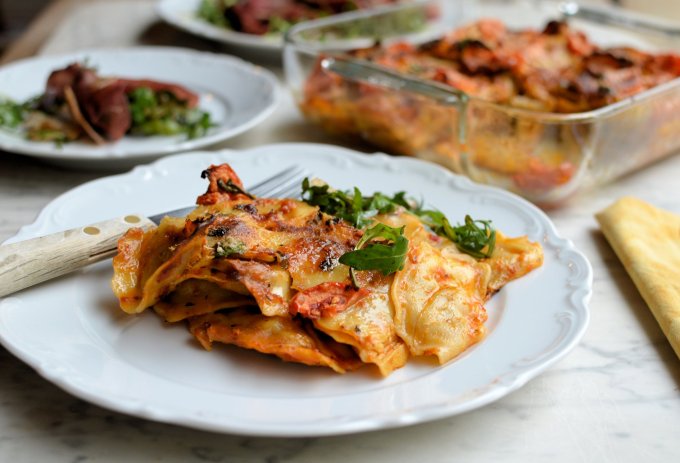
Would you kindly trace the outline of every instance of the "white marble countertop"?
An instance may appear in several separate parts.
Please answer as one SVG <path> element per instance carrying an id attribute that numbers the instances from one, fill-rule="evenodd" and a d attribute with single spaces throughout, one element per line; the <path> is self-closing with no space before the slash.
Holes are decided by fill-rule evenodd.
<path id="1" fill-rule="evenodd" d="M 143 420 L 111 412 L 68 395 L 0 347 L 0 462 L 148 462 L 327 462 L 370 461 L 374 463 L 412 461 L 435 462 L 523 462 L 527 461 L 578 462 L 671 462 L 680 459 L 680 363 L 635 287 L 597 227 L 593 214 L 623 195 L 634 195 L 663 208 L 680 213 L 680 156 L 675 155 L 591 193 L 580 196 L 563 209 L 548 212 L 562 235 L 574 241 L 590 260 L 594 270 L 594 292 L 591 302 L 591 324 L 581 343 L 564 359 L 517 391 L 489 406 L 447 419 L 399 429 L 335 437 L 296 439 L 255 438 L 216 434 Z M 0 153 L 0 242 L 33 220 L 42 207 L 57 195 L 81 183 L 104 175 L 100 172 L 66 170 L 12 154 Z M 42 52 L 70 51 L 77 47 L 132 43 L 147 35 L 153 16 L 150 2 L 129 2 L 125 14 L 139 34 L 122 33 L 114 27 L 95 27 L 81 19 L 94 11 L 81 9 L 58 30 Z M 262 125 L 222 145 L 231 148 L 243 148 L 278 141 L 338 142 L 305 124 L 287 95 L 282 106 Z M 183 44 L 204 48 L 213 46 L 156 24 L 155 37 L 184 40 Z"/>

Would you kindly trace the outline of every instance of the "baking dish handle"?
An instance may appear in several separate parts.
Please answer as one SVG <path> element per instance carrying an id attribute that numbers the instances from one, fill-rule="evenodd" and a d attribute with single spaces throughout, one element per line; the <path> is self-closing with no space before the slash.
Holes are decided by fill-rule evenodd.
<path id="1" fill-rule="evenodd" d="M 651 20 L 633 17 L 632 15 L 620 13 L 611 8 L 601 8 L 583 5 L 573 1 L 564 1 L 559 4 L 559 10 L 565 18 L 574 18 L 586 20 L 592 22 L 610 24 L 644 32 L 649 32 L 674 37 L 680 37 L 680 27 L 668 25 Z"/>
<path id="2" fill-rule="evenodd" d="M 334 73 L 348 80 L 417 94 L 435 100 L 440 103 L 459 107 L 465 103 L 468 98 L 466 94 L 451 87 L 446 87 L 436 83 L 424 82 L 418 79 L 409 77 L 377 66 L 368 62 L 361 62 L 355 59 L 338 56 L 329 56 L 322 59 L 321 66 L 324 71 Z"/>

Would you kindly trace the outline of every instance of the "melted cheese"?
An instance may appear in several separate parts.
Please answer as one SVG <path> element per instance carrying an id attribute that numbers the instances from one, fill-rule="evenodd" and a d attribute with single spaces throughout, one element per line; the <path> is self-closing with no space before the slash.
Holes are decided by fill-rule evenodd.
<path id="1" fill-rule="evenodd" d="M 348 269 L 338 264 L 339 256 L 352 249 L 361 234 L 349 225 L 335 223 L 330 217 L 321 215 L 317 209 L 299 201 L 263 199 L 248 201 L 240 199 L 197 208 L 180 227 L 175 219 L 166 219 L 159 228 L 144 235 L 134 229 L 128 232 L 119 244 L 119 254 L 115 263 L 114 291 L 120 299 L 123 310 L 130 313 L 138 313 L 166 298 L 184 281 L 190 279 L 206 279 L 229 291 L 253 295 L 265 315 L 286 315 L 291 289 L 300 290 L 326 282 L 340 282 L 348 280 Z M 218 247 L 225 253 L 224 257 L 216 255 Z"/>
<path id="2" fill-rule="evenodd" d="M 123 310 L 135 314 L 151 307 L 169 323 L 187 319 L 191 332 L 207 350 L 216 342 L 227 343 L 275 355 L 287 361 L 330 367 L 339 373 L 373 363 L 384 377 L 405 364 L 410 356 L 433 355 L 444 364 L 484 337 L 486 314 L 484 303 L 505 284 L 542 264 L 542 247 L 523 238 L 508 238 L 498 231 L 496 250 L 490 259 L 477 260 L 460 252 L 453 243 L 430 232 L 415 215 L 401 211 L 375 217 L 376 221 L 395 227 L 403 226 L 410 245 L 403 269 L 388 277 L 373 271 L 355 272 L 360 289 L 353 288 L 347 267 L 337 261 L 343 254 L 353 249 L 363 232 L 320 212 L 317 208 L 292 199 L 251 199 L 240 193 L 222 193 L 212 176 L 209 192 L 199 198 L 200 205 L 185 219 L 167 218 L 154 230 L 131 229 L 119 242 L 112 286 Z M 211 175 L 236 175 L 222 166 L 212 166 L 207 172 Z"/>
<path id="3" fill-rule="evenodd" d="M 487 317 L 483 304 L 486 299 L 486 285 L 488 281 L 488 266 L 476 264 L 473 258 L 463 255 L 458 258 L 445 258 L 442 251 L 431 245 L 427 237 L 428 232 L 422 230 L 422 239 L 413 236 L 404 268 L 396 274 L 391 289 L 391 293 L 395 308 L 395 324 L 397 333 L 407 345 L 412 355 L 435 355 L 443 363 L 455 357 L 468 347 L 482 339 L 485 333 L 484 321 Z"/>
<path id="4" fill-rule="evenodd" d="M 397 335 L 394 325 L 392 304 L 387 293 L 374 292 L 360 300 L 345 310 L 331 317 L 324 317 L 314 320 L 315 327 L 331 336 L 337 341 L 354 347 L 363 362 L 376 364 L 381 374 L 386 377 L 393 371 L 405 365 L 408 358 L 408 350 L 405 344 Z"/>

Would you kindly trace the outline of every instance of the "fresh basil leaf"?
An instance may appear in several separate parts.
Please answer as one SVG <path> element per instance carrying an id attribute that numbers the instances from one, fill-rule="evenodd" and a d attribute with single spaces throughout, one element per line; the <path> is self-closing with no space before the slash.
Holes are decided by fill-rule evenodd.
<path id="1" fill-rule="evenodd" d="M 353 210 L 352 204 L 352 200 L 346 193 L 339 191 L 330 191 L 329 185 L 311 185 L 309 178 L 304 178 L 302 186 L 302 197 L 305 202 L 313 206 L 318 206 L 321 211 L 333 216 L 348 220 Z"/>
<path id="2" fill-rule="evenodd" d="M 355 287 L 358 287 L 355 270 L 378 270 L 384 275 L 389 275 L 403 268 L 408 250 L 408 239 L 403 235 L 405 227 L 395 228 L 382 224 L 378 224 L 366 231 L 355 247 L 355 250 L 344 254 L 340 257 L 339 262 L 350 267 L 350 276 Z M 369 243 L 376 238 L 383 238 L 382 242 Z M 362 248 L 367 243 L 369 244 Z"/>
<path id="3" fill-rule="evenodd" d="M 341 191 L 330 191 L 328 185 L 316 186 L 311 186 L 307 178 L 303 183 L 303 200 L 311 205 L 318 206 L 322 212 L 338 217 L 359 228 L 363 228 L 371 224 L 373 217 L 379 214 L 390 213 L 400 207 L 415 215 L 436 234 L 452 241 L 460 251 L 468 254 L 478 259 L 487 258 L 492 255 L 495 245 L 496 233 L 489 220 L 474 220 L 468 214 L 465 218 L 465 224 L 452 226 L 447 217 L 440 211 L 424 209 L 421 203 L 416 202 L 406 196 L 405 192 L 401 191 L 390 197 L 382 193 L 375 193 L 371 196 L 361 196 L 360 190 L 355 187 L 352 195 Z"/>
<path id="4" fill-rule="evenodd" d="M 469 215 L 465 215 L 465 224 L 455 227 L 451 227 L 455 236 L 450 240 L 454 241 L 460 250 L 478 259 L 491 257 L 495 247 L 496 232 L 491 225 L 491 222 L 487 220 L 473 220 Z"/>
<path id="5" fill-rule="evenodd" d="M 379 243 L 369 244 L 364 248 L 348 252 L 344 254 L 340 257 L 339 262 L 352 268 L 358 270 L 375 270 L 379 271 L 384 275 L 389 275 L 403 268 L 408 249 L 408 241 L 404 236 L 400 236 L 394 243 L 388 245 Z"/>
<path id="6" fill-rule="evenodd" d="M 378 223 L 373 227 L 365 231 L 364 234 L 355 247 L 360 248 L 366 243 L 376 238 L 383 238 L 383 239 L 396 242 L 401 237 L 403 237 L 404 227 L 399 228 L 391 227 L 381 223 Z"/>
<path id="7" fill-rule="evenodd" d="M 447 238 L 454 243 L 460 251 L 468 254 L 478 259 L 487 258 L 491 257 L 495 247 L 495 243 L 496 233 L 491 224 L 491 221 L 485 220 L 473 220 L 469 215 L 465 215 L 465 224 L 453 227 L 443 213 L 439 211 L 418 209 L 411 211 L 415 214 L 435 233 L 440 236 Z"/>
<path id="8" fill-rule="evenodd" d="M 377 193 L 371 196 L 363 196 L 358 188 L 354 188 L 353 193 L 347 193 L 339 190 L 331 191 L 328 185 L 311 185 L 309 179 L 304 179 L 302 186 L 302 199 L 308 204 L 319 207 L 322 212 L 342 219 L 358 228 L 363 228 L 371 224 L 375 215 L 392 212 L 398 207 L 406 204 L 405 192 L 399 192 L 392 198 L 381 193 Z"/>

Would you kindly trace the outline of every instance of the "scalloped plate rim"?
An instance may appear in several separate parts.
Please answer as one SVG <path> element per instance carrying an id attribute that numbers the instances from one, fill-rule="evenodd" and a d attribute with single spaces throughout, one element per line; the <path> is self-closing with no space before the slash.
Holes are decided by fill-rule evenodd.
<path id="1" fill-rule="evenodd" d="M 166 157 L 148 165 L 135 167 L 131 172 L 93 180 L 68 191 L 56 198 L 44 208 L 33 223 L 23 227 L 8 242 L 33 236 L 45 228 L 46 223 L 62 202 L 68 200 L 69 195 L 86 190 L 115 178 L 133 178 L 154 169 L 158 170 L 191 157 L 202 156 L 234 161 L 247 152 L 253 157 L 270 152 L 283 150 L 312 149 L 323 151 L 332 156 L 344 156 L 355 162 L 384 166 L 398 164 L 422 166 L 442 177 L 453 181 L 466 192 L 484 192 L 514 202 L 538 218 L 544 227 L 547 242 L 561 252 L 568 251 L 576 260 L 581 272 L 579 284 L 569 293 L 577 299 L 571 301 L 579 313 L 578 325 L 566 340 L 562 340 L 557 349 L 533 367 L 517 369 L 517 373 L 506 381 L 488 386 L 487 391 L 469 400 L 460 402 L 460 396 L 416 410 L 398 411 L 394 414 L 385 413 L 377 417 L 373 415 L 355 418 L 348 421 L 328 419 L 305 426 L 278 423 L 272 424 L 217 421 L 197 415 L 187 416 L 174 415 L 161 408 L 147 406 L 99 395 L 62 377 L 50 367 L 21 346 L 15 345 L 12 333 L 5 333 L 1 311 L 4 299 L 0 299 L 0 341 L 13 354 L 37 370 L 39 374 L 75 396 L 110 409 L 148 419 L 187 426 L 211 431 L 261 436 L 293 437 L 335 435 L 398 427 L 444 418 L 472 410 L 488 404 L 518 389 L 562 358 L 576 346 L 585 332 L 589 321 L 588 303 L 592 294 L 592 269 L 586 257 L 576 249 L 571 241 L 560 236 L 551 220 L 537 207 L 516 195 L 500 189 L 476 184 L 464 177 L 459 176 L 431 163 L 411 158 L 397 158 L 380 153 L 366 155 L 344 148 L 327 145 L 304 143 L 285 143 L 257 147 L 246 150 L 226 150 L 215 152 L 193 152 Z"/>
<path id="2" fill-rule="evenodd" d="M 155 7 L 158 14 L 164 21 L 176 27 L 192 34 L 226 44 L 259 49 L 264 51 L 279 52 L 283 49 L 284 43 L 283 35 L 267 35 L 263 36 L 235 31 L 225 28 L 221 28 L 208 22 L 195 17 L 184 18 L 181 14 L 190 8 L 174 11 L 176 0 L 158 0 Z M 198 5 L 199 1 L 193 0 Z M 193 3 L 189 6 L 194 6 Z"/>
<path id="3" fill-rule="evenodd" d="M 222 63 L 234 69 L 256 75 L 266 83 L 271 94 L 256 114 L 246 120 L 240 121 L 233 126 L 222 127 L 214 132 L 194 139 L 177 141 L 176 143 L 162 143 L 156 147 L 142 148 L 138 151 L 127 153 L 121 151 L 116 142 L 100 146 L 93 146 L 90 153 L 80 144 L 73 149 L 69 149 L 69 143 L 58 147 L 54 144 L 46 142 L 32 142 L 22 139 L 20 135 L 3 130 L 7 139 L 0 138 L 0 149 L 14 153 L 62 163 L 78 163 L 87 162 L 91 166 L 98 163 L 127 162 L 137 159 L 148 159 L 190 150 L 197 150 L 232 138 L 252 128 L 270 116 L 281 102 L 282 94 L 278 80 L 272 72 L 236 56 L 208 51 L 199 51 L 186 48 L 169 46 L 136 46 L 132 47 L 107 47 L 87 48 L 73 52 L 51 55 L 43 55 L 21 59 L 0 67 L 0 75 L 42 61 L 66 62 L 98 55 L 113 55 L 117 54 L 133 56 L 139 54 L 148 53 L 185 59 L 192 58 Z M 169 77 L 168 81 L 174 80 Z"/>

